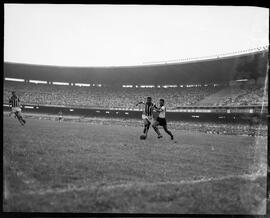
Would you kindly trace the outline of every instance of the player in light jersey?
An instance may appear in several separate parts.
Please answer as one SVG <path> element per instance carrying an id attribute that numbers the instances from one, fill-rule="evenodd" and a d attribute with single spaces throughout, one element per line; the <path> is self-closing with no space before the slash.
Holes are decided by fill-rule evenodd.
<path id="1" fill-rule="evenodd" d="M 153 113 L 154 109 L 157 109 L 156 105 L 153 102 L 152 104 L 152 99 L 151 97 L 147 97 L 147 99 L 146 103 L 142 102 L 137 103 L 136 106 L 137 106 L 141 104 L 145 105 L 142 116 L 142 118 L 144 122 L 144 128 L 143 132 L 146 139 L 147 135 L 147 134 L 150 127 L 151 123 L 153 120 Z"/>
<path id="2" fill-rule="evenodd" d="M 159 125 L 162 126 L 166 133 L 171 136 L 171 140 L 175 139 L 174 138 L 174 137 L 171 132 L 171 131 L 168 130 L 167 126 L 167 122 L 165 117 L 166 115 L 166 108 L 164 104 L 164 99 L 160 99 L 160 107 L 156 109 L 157 113 L 158 111 L 159 113 L 158 117 L 152 125 L 153 128 L 158 135 L 158 138 L 162 138 L 163 137 L 159 131 L 158 127 Z"/>

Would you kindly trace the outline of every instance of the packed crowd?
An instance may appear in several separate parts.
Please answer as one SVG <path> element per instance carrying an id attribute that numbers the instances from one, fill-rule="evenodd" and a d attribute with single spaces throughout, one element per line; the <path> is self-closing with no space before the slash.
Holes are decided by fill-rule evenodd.
<path id="1" fill-rule="evenodd" d="M 242 94 L 237 96 L 235 99 L 236 104 L 239 105 L 257 105 L 262 103 L 263 102 L 267 102 L 268 96 L 268 91 L 265 91 L 263 87 L 254 86 L 250 86 L 248 90 L 249 91 L 245 90 Z"/>
<path id="2" fill-rule="evenodd" d="M 46 105 L 58 105 L 81 106 L 89 106 L 105 108 L 116 108 L 120 107 L 125 108 L 134 108 L 135 104 L 140 101 L 144 101 L 147 96 L 151 96 L 156 101 L 161 98 L 166 99 L 167 107 L 172 108 L 179 106 L 189 106 L 194 105 L 206 96 L 218 91 L 218 87 L 211 87 L 173 88 L 138 88 L 104 87 L 89 87 L 67 86 L 63 86 L 27 83 L 5 82 L 4 91 L 4 99 L 7 100 L 12 90 L 15 90 L 20 97 L 23 103 Z"/>
<path id="3" fill-rule="evenodd" d="M 219 100 L 215 102 L 212 106 L 244 106 L 257 105 L 261 105 L 263 102 L 267 104 L 268 102 L 268 92 L 263 89 L 265 88 L 257 85 L 247 85 L 249 86 L 240 87 L 230 87 L 229 92 L 227 95 L 221 96 Z"/>
<path id="4" fill-rule="evenodd" d="M 83 107 L 116 108 L 134 108 L 136 103 L 140 101 L 144 101 L 147 96 L 151 96 L 156 103 L 160 98 L 164 98 L 168 109 L 173 109 L 182 106 L 200 106 L 200 101 L 206 97 L 211 95 L 219 91 L 225 87 L 219 86 L 216 87 L 212 86 L 173 88 L 138 88 L 104 87 L 89 87 L 67 86 L 40 84 L 13 82 L 5 82 L 4 87 L 4 102 L 7 102 L 11 91 L 15 90 L 20 97 L 23 104 L 52 105 L 57 105 Z M 261 104 L 263 97 L 263 88 L 254 86 L 250 88 L 232 88 L 232 93 L 229 98 L 225 96 L 218 102 L 210 106 L 232 106 Z"/>

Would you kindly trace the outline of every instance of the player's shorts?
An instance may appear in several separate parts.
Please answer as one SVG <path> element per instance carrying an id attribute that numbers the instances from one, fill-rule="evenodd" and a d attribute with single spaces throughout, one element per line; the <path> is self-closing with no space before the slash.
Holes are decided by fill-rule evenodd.
<path id="1" fill-rule="evenodd" d="M 157 120 L 157 121 L 159 124 L 158 125 L 162 126 L 166 126 L 167 124 L 166 120 L 167 119 L 163 118 L 158 117 Z"/>
<path id="2" fill-rule="evenodd" d="M 153 119 L 153 116 L 148 116 L 144 114 L 142 114 L 142 119 L 144 120 L 145 119 L 149 121 L 151 123 Z"/>
<path id="3" fill-rule="evenodd" d="M 12 107 L 12 113 L 21 112 L 21 108 L 19 107 Z"/>

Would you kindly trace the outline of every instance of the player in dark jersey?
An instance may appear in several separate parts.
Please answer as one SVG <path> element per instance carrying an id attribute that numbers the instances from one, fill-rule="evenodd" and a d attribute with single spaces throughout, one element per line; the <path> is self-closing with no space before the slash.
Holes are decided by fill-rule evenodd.
<path id="1" fill-rule="evenodd" d="M 21 106 L 19 97 L 16 95 L 15 91 L 12 91 L 12 95 L 9 100 L 9 104 L 11 107 L 11 111 L 10 115 L 14 113 L 15 115 L 18 119 L 22 125 L 23 125 L 27 122 L 23 119 L 21 111 Z"/>
<path id="2" fill-rule="evenodd" d="M 145 105 L 144 106 L 143 115 L 142 113 L 142 118 L 144 122 L 144 128 L 143 133 L 146 139 L 148 131 L 150 127 L 151 123 L 153 120 L 153 112 L 155 108 L 157 108 L 155 104 L 153 102 L 152 104 L 152 99 L 151 97 L 147 97 L 147 101 L 144 103 L 145 102 L 140 102 L 135 105 L 137 106 L 141 104 Z"/>
<path id="3" fill-rule="evenodd" d="M 153 128 L 158 135 L 158 138 L 162 138 L 163 137 L 160 133 L 158 127 L 159 125 L 162 126 L 166 133 L 171 136 L 171 141 L 172 139 L 173 141 L 174 137 L 171 132 L 171 131 L 168 130 L 167 126 L 167 122 L 165 116 L 166 118 L 166 108 L 164 104 L 165 103 L 164 99 L 160 99 L 160 107 L 154 110 L 160 113 L 159 114 L 157 118 L 152 125 Z"/>

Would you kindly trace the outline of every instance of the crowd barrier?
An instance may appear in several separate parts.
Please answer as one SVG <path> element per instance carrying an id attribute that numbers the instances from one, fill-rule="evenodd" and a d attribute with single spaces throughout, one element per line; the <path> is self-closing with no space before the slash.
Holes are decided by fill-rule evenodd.
<path id="1" fill-rule="evenodd" d="M 177 121 L 192 121 L 213 122 L 240 123 L 261 122 L 266 123 L 268 118 L 267 107 L 262 109 L 261 107 L 250 107 L 237 108 L 231 107 L 220 108 L 214 107 L 187 107 L 179 108 L 176 110 L 167 110 L 166 116 L 168 120 Z M 141 119 L 142 112 L 138 110 L 125 109 L 121 108 L 114 109 L 87 108 L 65 107 L 61 106 L 37 105 L 32 105 L 23 105 L 23 112 L 47 114 L 57 115 L 62 110 L 63 116 L 69 116 L 96 117 L 101 117 L 131 119 Z M 3 110 L 10 110 L 9 106 L 4 103 Z M 156 116 L 157 114 L 153 115 Z"/>

